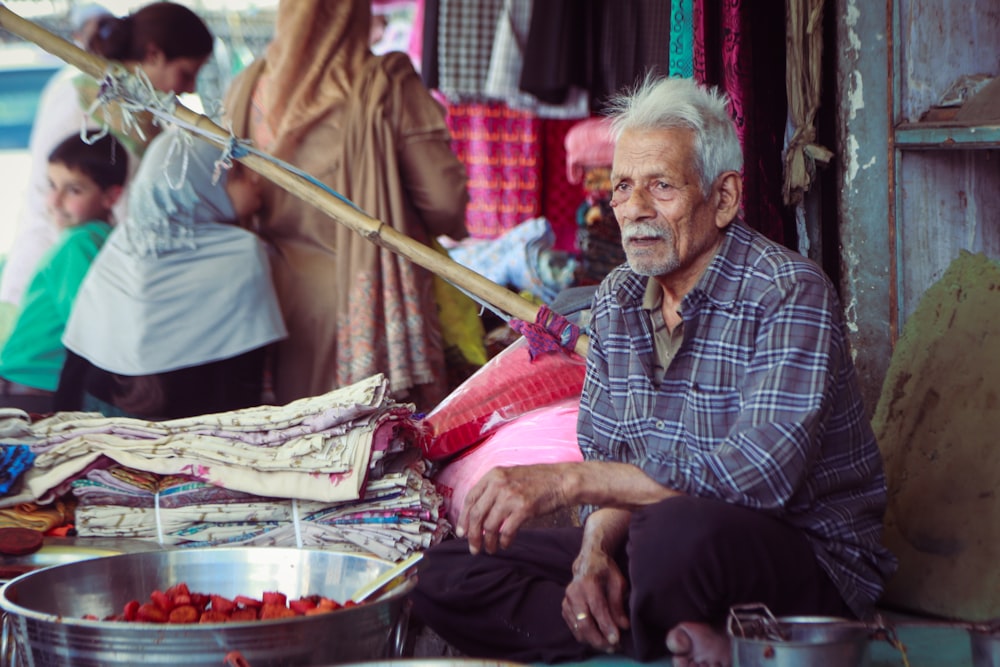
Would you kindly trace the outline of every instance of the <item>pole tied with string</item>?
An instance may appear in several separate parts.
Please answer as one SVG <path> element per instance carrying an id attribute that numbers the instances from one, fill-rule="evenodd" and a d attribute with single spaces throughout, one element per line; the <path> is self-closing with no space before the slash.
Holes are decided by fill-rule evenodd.
<path id="1" fill-rule="evenodd" d="M 509 325 L 513 330 L 523 335 L 529 343 L 529 359 L 533 361 L 538 355 L 554 353 L 561 350 L 573 352 L 581 333 L 580 328 L 561 315 L 542 305 L 539 309 L 535 322 L 531 323 L 516 319 L 511 319 Z"/>

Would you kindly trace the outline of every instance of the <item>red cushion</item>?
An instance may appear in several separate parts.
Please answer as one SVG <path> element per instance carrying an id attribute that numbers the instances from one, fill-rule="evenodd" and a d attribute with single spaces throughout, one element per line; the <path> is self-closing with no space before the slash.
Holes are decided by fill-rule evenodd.
<path id="1" fill-rule="evenodd" d="M 439 460 L 456 454 L 479 442 L 502 425 L 526 413 L 581 393 L 586 365 L 583 357 L 570 353 L 558 353 L 544 354 L 531 361 L 526 340 L 522 337 L 493 358 L 440 403 L 425 419 L 430 432 L 424 440 L 425 456 L 431 460 Z"/>

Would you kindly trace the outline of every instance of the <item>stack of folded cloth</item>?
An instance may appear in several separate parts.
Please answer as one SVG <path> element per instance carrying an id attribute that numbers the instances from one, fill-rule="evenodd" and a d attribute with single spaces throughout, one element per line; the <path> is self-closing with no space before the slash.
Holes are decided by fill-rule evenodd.
<path id="1" fill-rule="evenodd" d="M 32 426 L 33 466 L 24 476 L 19 500 L 45 502 L 71 490 L 78 501 L 75 520 L 79 536 L 144 538 L 182 547 L 227 544 L 322 546 L 398 560 L 440 540 L 449 529 L 441 509 L 442 499 L 426 476 L 419 446 L 420 428 L 411 406 L 396 403 L 388 397 L 388 382 L 380 374 L 353 385 L 278 407 L 266 406 L 162 422 L 107 417 L 86 413 L 59 413 Z"/>

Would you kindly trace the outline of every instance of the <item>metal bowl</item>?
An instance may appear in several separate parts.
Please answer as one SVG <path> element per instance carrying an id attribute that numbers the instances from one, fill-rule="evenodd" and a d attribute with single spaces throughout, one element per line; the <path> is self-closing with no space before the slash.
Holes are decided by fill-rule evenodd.
<path id="1" fill-rule="evenodd" d="M 0 585 L 22 574 L 48 567 L 106 556 L 148 551 L 163 550 L 162 546 L 154 542 L 136 539 L 110 538 L 46 537 L 41 549 L 30 554 L 19 556 L 0 555 Z"/>
<path id="2" fill-rule="evenodd" d="M 822 617 L 821 616 L 777 617 L 773 630 L 781 634 L 781 639 L 766 637 L 747 637 L 731 635 L 733 667 L 808 667 L 819 665 L 826 667 L 861 667 L 868 662 L 870 630 L 863 624 L 836 617 Z"/>
<path id="3" fill-rule="evenodd" d="M 119 613 L 130 599 L 147 600 L 151 591 L 184 582 L 194 591 L 233 597 L 237 595 L 259 596 L 266 591 L 280 591 L 290 598 L 317 593 L 341 601 L 394 565 L 371 557 L 309 549 L 244 547 L 236 548 L 178 549 L 110 556 L 46 568 L 17 577 L 0 589 L 0 606 L 5 612 L 4 637 L 12 648 L 11 666 L 89 667 L 145 664 L 220 667 L 229 651 L 239 651 L 252 667 L 285 667 L 329 664 L 398 656 L 403 634 L 403 602 L 413 584 L 411 580 L 378 600 L 321 615 L 262 621 L 173 625 L 84 620 L 89 613 L 100 618 Z"/>

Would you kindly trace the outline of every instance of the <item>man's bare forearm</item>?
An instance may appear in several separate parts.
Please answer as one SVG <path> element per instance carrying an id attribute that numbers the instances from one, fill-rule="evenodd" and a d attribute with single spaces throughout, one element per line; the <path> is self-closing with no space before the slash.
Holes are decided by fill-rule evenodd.
<path id="1" fill-rule="evenodd" d="M 562 494 L 568 505 L 593 505 L 599 507 L 632 510 L 661 501 L 667 498 L 682 495 L 679 491 L 661 485 L 636 466 L 617 462 L 586 461 L 578 463 L 556 464 L 565 467 L 560 476 L 563 489 Z"/>

